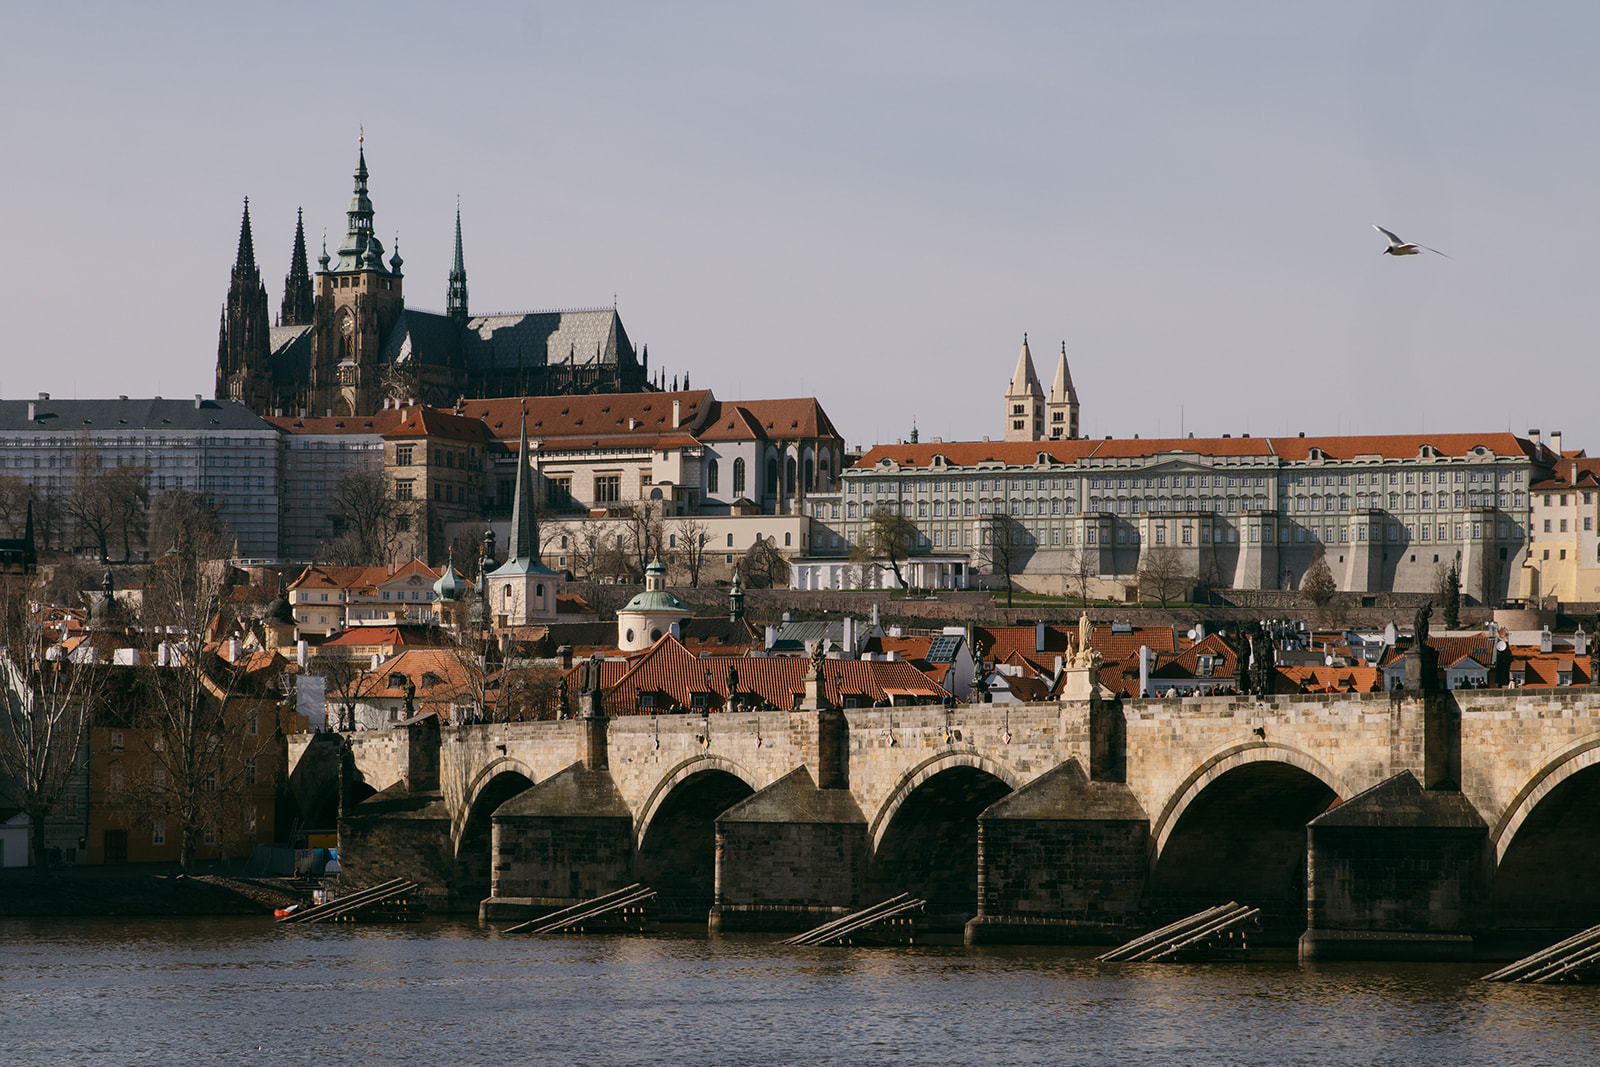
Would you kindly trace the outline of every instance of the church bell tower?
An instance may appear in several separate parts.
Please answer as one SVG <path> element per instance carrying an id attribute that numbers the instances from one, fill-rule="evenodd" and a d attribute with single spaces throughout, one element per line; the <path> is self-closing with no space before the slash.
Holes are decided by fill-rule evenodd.
<path id="1" fill-rule="evenodd" d="M 324 247 L 316 277 L 317 299 L 309 396 L 313 415 L 332 414 L 345 416 L 371 414 L 380 402 L 381 357 L 384 344 L 403 309 L 402 262 L 397 249 L 386 265 L 383 246 L 374 232 L 372 203 L 368 194 L 368 175 L 363 143 L 359 149 L 353 198 L 347 211 L 347 232 L 334 261 Z"/>

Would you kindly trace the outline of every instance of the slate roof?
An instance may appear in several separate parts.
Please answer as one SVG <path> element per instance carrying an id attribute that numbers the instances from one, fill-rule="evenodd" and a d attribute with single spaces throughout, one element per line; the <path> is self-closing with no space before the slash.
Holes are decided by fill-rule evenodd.
<path id="1" fill-rule="evenodd" d="M 274 327 L 269 328 L 269 355 L 273 376 L 281 382 L 309 377 L 312 360 L 312 324 Z"/>
<path id="2" fill-rule="evenodd" d="M 127 400 L 0 400 L 0 431 L 28 431 L 51 430 L 73 434 L 84 430 L 117 432 L 146 431 L 169 432 L 187 430 L 206 432 L 233 431 L 274 431 L 274 427 L 243 405 L 231 400 L 189 399 L 131 398 Z M 28 403 L 35 403 L 35 418 L 29 421 Z"/>
<path id="3" fill-rule="evenodd" d="M 611 366 L 636 362 L 635 351 L 614 308 L 546 311 L 475 316 L 461 329 L 446 314 L 405 308 L 386 340 L 381 361 L 389 363 L 419 362 L 478 370 L 510 370 L 566 363 Z"/>

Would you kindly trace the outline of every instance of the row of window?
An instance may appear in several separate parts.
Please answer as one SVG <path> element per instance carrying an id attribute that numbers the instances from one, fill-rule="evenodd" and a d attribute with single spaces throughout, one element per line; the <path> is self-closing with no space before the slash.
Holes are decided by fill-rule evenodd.
<path id="1" fill-rule="evenodd" d="M 900 478 L 846 479 L 846 494 L 910 495 L 999 491 L 1074 490 L 1076 478 L 1070 476 L 1045 478 L 989 478 L 969 477 L 948 479 Z M 1354 485 L 1444 484 L 1448 481 L 1467 484 L 1522 484 L 1526 471 L 1401 471 L 1279 476 L 1279 488 L 1285 491 L 1304 484 L 1319 485 Z M 1266 487 L 1268 475 L 1231 474 L 1200 474 L 1089 476 L 1082 478 L 1088 489 L 1133 489 Z"/>

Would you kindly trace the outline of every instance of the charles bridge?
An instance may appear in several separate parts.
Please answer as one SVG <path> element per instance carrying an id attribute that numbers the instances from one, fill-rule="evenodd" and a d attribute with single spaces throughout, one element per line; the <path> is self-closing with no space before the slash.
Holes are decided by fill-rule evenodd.
<path id="1" fill-rule="evenodd" d="M 667 917 L 710 922 L 712 930 L 799 929 L 905 890 L 928 899 L 930 924 L 964 931 L 969 942 L 1116 941 L 1161 921 L 1233 899 L 1262 907 L 1269 937 L 1299 938 L 1302 955 L 1313 958 L 1449 958 L 1600 922 L 1600 698 L 1583 689 L 1184 698 L 637 716 L 443 727 L 430 715 L 385 732 L 294 736 L 288 799 L 308 815 L 338 805 L 343 877 L 359 886 L 399 875 L 425 882 L 439 906 L 476 909 L 488 920 L 522 918 L 641 881 L 658 890 Z"/>

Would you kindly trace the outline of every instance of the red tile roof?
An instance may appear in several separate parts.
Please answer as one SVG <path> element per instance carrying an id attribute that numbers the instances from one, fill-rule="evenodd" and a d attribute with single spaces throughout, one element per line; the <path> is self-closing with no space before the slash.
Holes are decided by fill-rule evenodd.
<path id="1" fill-rule="evenodd" d="M 280 429 L 290 433 L 321 434 L 384 434 L 400 423 L 407 412 L 415 409 L 403 408 L 382 410 L 369 416 L 357 417 L 350 416 L 318 417 L 276 416 L 266 417 L 266 421 Z"/>
<path id="2" fill-rule="evenodd" d="M 487 441 L 487 429 L 481 419 L 464 417 L 427 407 L 416 407 L 405 410 L 404 417 L 396 426 L 384 434 L 385 438 L 419 437 L 451 439 L 479 443 Z"/>
<path id="3" fill-rule="evenodd" d="M 1251 437 L 1085 440 L 1021 442 L 959 442 L 877 445 L 856 463 L 856 469 L 871 467 L 886 459 L 911 467 L 931 467 L 934 455 L 942 455 L 949 465 L 966 466 L 990 461 L 1012 465 L 1034 465 L 1041 453 L 1062 464 L 1124 458 L 1145 458 L 1168 453 L 1187 453 L 1211 456 L 1275 456 L 1290 462 L 1307 460 L 1314 447 L 1335 461 L 1373 455 L 1388 459 L 1416 458 L 1425 444 L 1448 456 L 1464 456 L 1480 445 L 1495 455 L 1550 460 L 1551 453 L 1506 431 L 1474 434 L 1436 434 L 1328 437 Z"/>
<path id="4" fill-rule="evenodd" d="M 657 712 L 672 706 L 691 707 L 693 694 L 710 692 L 713 709 L 723 708 L 728 696 L 727 676 L 730 665 L 737 671 L 739 692 L 747 699 L 784 709 L 793 707 L 797 697 L 803 695 L 811 660 L 803 657 L 760 657 L 704 659 L 696 656 L 668 634 L 635 661 L 616 682 L 607 686 L 604 699 L 610 715 L 649 713 L 650 709 L 639 709 L 634 692 L 658 694 Z M 912 694 L 935 702 L 951 697 L 943 687 L 907 662 L 826 660 L 823 673 L 827 701 L 841 704 L 840 692 L 873 705 L 896 694 Z"/>

